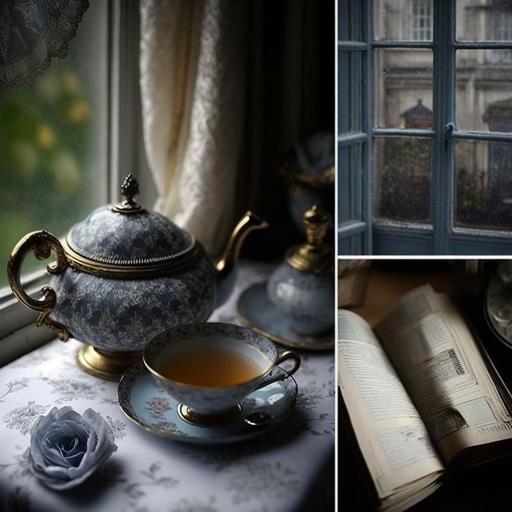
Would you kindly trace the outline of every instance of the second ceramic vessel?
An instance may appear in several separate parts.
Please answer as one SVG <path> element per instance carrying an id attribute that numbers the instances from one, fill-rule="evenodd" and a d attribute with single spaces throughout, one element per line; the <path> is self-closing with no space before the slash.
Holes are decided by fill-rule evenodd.
<path id="1" fill-rule="evenodd" d="M 276 308 L 290 318 L 293 329 L 300 334 L 308 335 L 321 333 L 330 330 L 334 325 L 334 256 L 332 248 L 323 242 L 331 224 L 330 216 L 316 205 L 304 213 L 303 219 L 308 243 L 293 247 L 286 253 L 285 260 L 274 272 L 269 280 L 267 288 L 269 298 Z"/>

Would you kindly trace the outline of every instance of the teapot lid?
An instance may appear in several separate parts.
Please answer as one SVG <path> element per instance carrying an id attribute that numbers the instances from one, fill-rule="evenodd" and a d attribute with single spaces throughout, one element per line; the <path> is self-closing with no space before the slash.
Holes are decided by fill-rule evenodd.
<path id="1" fill-rule="evenodd" d="M 130 173 L 124 180 L 121 190 L 126 199 L 119 204 L 102 206 L 96 209 L 83 221 L 77 224 L 69 231 L 63 244 L 67 256 L 75 267 L 84 271 L 108 277 L 131 278 L 167 274 L 190 265 L 199 254 L 199 246 L 193 236 L 179 227 L 166 217 L 155 212 L 146 210 L 135 202 L 134 197 L 140 190 L 135 178 Z"/>
<path id="2" fill-rule="evenodd" d="M 320 273 L 333 271 L 334 265 L 334 253 L 331 247 L 324 243 L 324 239 L 331 226 L 331 216 L 316 204 L 304 213 L 303 218 L 306 233 L 307 243 L 292 247 L 287 253 L 285 258 L 288 264 L 297 270 L 310 273 Z"/>

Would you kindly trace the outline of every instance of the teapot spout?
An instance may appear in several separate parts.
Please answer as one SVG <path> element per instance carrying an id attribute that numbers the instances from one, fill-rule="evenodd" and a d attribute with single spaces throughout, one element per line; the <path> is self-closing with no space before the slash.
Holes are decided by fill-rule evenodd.
<path id="1" fill-rule="evenodd" d="M 217 279 L 217 298 L 216 307 L 220 306 L 227 300 L 231 293 L 236 279 L 236 267 L 241 247 L 248 234 L 252 231 L 267 228 L 268 224 L 267 222 L 252 212 L 248 210 L 232 231 L 226 247 L 221 257 L 214 263 Z"/>

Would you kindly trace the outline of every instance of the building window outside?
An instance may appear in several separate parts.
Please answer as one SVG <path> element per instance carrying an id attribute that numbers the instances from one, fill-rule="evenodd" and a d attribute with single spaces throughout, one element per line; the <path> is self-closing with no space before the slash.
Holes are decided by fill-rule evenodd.
<path id="1" fill-rule="evenodd" d="M 491 8 L 488 15 L 489 39 L 499 41 L 512 41 L 512 0 L 493 0 L 490 6 Z M 508 64 L 512 62 L 512 52 L 508 50 L 498 50 L 491 55 L 490 64 Z"/>
<path id="2" fill-rule="evenodd" d="M 411 20 L 410 29 L 410 39 L 416 41 L 428 41 L 432 40 L 433 30 L 433 6 L 431 0 L 412 0 L 410 4 L 411 11 L 410 22 Z"/>
<path id="3" fill-rule="evenodd" d="M 512 144 L 505 144 L 495 143 L 490 145 L 488 152 L 488 174 L 487 178 L 490 201 L 495 202 L 501 201 L 505 206 L 505 210 L 508 210 L 512 204 L 512 174 L 510 171 L 512 168 Z M 512 133 L 512 97 L 507 99 L 494 102 L 488 105 L 484 115 L 484 121 L 488 124 L 491 131 Z M 505 227 L 510 223 L 505 221 Z M 500 222 L 496 218 L 495 223 Z"/>
<path id="4" fill-rule="evenodd" d="M 491 35 L 490 39 L 500 41 L 505 41 L 512 40 L 512 0 L 493 0 L 491 4 L 490 19 Z"/>

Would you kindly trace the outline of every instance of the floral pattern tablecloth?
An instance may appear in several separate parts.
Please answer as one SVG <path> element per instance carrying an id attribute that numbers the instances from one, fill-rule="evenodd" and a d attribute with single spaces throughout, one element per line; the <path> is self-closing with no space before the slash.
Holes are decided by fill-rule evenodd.
<path id="1" fill-rule="evenodd" d="M 299 386 L 298 404 L 289 417 L 271 433 L 248 442 L 219 446 L 196 446 L 160 438 L 142 430 L 126 418 L 117 404 L 117 384 L 92 377 L 79 369 L 75 362 L 76 353 L 81 344 L 75 340 L 64 343 L 55 340 L 0 369 L 0 511 L 67 511 L 78 510 L 143 512 L 156 511 L 179 512 L 269 512 L 313 510 L 333 510 L 334 413 L 334 358 L 332 353 L 302 353 L 302 366 L 295 376 Z M 115 435 L 118 450 L 85 484 L 69 491 L 59 493 L 46 488 L 33 477 L 28 468 L 25 453 L 30 441 L 30 428 L 38 416 L 47 413 L 54 406 L 69 405 L 81 414 L 90 407 L 99 412 L 110 425 Z M 235 292 L 228 303 L 214 313 L 210 320 L 239 323 L 236 313 L 236 300 L 240 292 L 252 283 L 265 280 L 273 267 L 262 264 L 244 264 L 241 269 Z"/>

